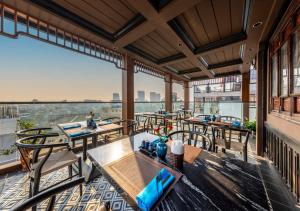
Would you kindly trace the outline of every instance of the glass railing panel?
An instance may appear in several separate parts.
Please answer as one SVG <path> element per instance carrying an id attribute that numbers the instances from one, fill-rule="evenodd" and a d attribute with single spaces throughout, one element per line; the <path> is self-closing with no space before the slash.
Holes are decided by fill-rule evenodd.
<path id="1" fill-rule="evenodd" d="M 161 101 L 163 102 L 135 102 L 135 107 L 134 109 L 136 113 L 147 112 L 156 112 L 160 110 L 164 110 L 165 106 L 165 102 Z"/>
<path id="2" fill-rule="evenodd" d="M 17 160 L 19 156 L 14 145 L 16 139 L 15 132 L 20 129 L 18 122 L 25 122 L 29 123 L 34 127 L 52 127 L 55 131 L 59 131 L 56 124 L 71 122 L 84 121 L 89 112 L 93 111 L 95 114 L 95 118 L 120 117 L 121 119 L 122 109 L 122 102 L 104 102 L 96 103 L 32 103 L 7 105 L 0 105 L 0 165 L 9 162 Z"/>

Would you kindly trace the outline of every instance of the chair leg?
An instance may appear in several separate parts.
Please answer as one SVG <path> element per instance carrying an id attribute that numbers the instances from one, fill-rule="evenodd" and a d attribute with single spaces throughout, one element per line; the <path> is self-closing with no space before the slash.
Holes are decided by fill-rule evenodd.
<path id="1" fill-rule="evenodd" d="M 78 173 L 79 177 L 82 177 L 82 166 L 81 157 L 79 157 L 78 160 Z M 80 196 L 82 196 L 83 191 L 82 188 L 82 184 L 79 185 L 80 192 Z"/>
<path id="2" fill-rule="evenodd" d="M 69 167 L 68 165 L 69 176 L 71 179 L 72 175 L 72 165 L 70 165 Z"/>
<path id="3" fill-rule="evenodd" d="M 244 161 L 247 162 L 247 148 L 245 146 L 243 149 L 243 153 Z"/>
<path id="4" fill-rule="evenodd" d="M 29 197 L 30 199 L 33 195 L 32 196 L 33 192 L 33 182 L 34 184 L 33 178 L 30 177 L 29 191 Z"/>
<path id="5" fill-rule="evenodd" d="M 54 210 L 53 209 L 53 208 L 55 204 L 56 199 L 56 195 L 55 195 L 51 197 L 46 209 L 46 211 Z"/>

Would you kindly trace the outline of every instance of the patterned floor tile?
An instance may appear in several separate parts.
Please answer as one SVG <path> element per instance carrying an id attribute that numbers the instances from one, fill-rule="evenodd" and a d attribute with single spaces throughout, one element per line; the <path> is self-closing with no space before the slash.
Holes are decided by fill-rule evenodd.
<path id="1" fill-rule="evenodd" d="M 54 210 L 58 211 L 63 210 L 70 210 L 74 211 L 81 210 L 99 210 L 99 208 L 103 202 L 110 201 L 112 206 L 113 210 L 132 210 L 132 207 L 130 206 L 104 177 L 99 177 L 87 184 L 84 184 L 82 197 L 80 197 L 79 191 L 79 187 L 72 188 L 62 193 L 57 195 L 56 203 L 54 209 Z M 23 172 L 19 172 L 6 178 L 4 177 L 1 178 L 6 181 L 2 185 L 2 192 L 0 192 L 0 210 L 2 211 L 9 210 L 18 204 L 22 203 L 28 197 L 29 185 L 28 175 Z M 41 183 L 41 188 L 43 189 L 48 187 L 55 183 L 55 181 L 59 181 L 68 176 L 68 172 L 67 168 L 66 168 L 50 174 L 42 178 Z M 38 210 L 45 210 L 47 205 L 47 200 L 38 205 Z"/>

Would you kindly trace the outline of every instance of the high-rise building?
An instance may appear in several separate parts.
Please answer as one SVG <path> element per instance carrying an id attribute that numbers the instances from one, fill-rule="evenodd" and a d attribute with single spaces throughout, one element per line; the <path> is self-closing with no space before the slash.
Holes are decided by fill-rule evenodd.
<path id="1" fill-rule="evenodd" d="M 113 93 L 113 101 L 120 101 L 120 97 L 119 93 Z"/>
<path id="2" fill-rule="evenodd" d="M 137 91 L 137 96 L 136 101 L 140 102 L 144 102 L 145 100 L 145 91 Z"/>
<path id="3" fill-rule="evenodd" d="M 150 92 L 150 101 L 152 102 L 156 102 L 161 100 L 160 93 L 152 92 Z"/>
<path id="4" fill-rule="evenodd" d="M 172 100 L 173 102 L 177 102 L 177 93 L 176 92 L 172 92 Z"/>

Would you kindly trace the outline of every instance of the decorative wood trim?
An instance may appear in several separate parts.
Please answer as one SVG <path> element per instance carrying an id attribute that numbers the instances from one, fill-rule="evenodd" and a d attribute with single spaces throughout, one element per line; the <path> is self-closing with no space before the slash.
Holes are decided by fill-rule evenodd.
<path id="1" fill-rule="evenodd" d="M 300 153 L 299 141 L 287 136 L 287 135 L 278 130 L 274 128 L 269 124 L 265 122 L 266 132 L 266 150 L 265 154 L 269 160 L 273 161 L 274 166 L 276 167 L 284 182 L 290 190 L 298 203 L 300 200 L 299 194 L 300 190 L 299 182 L 300 180 L 299 169 L 300 171 L 299 153 Z"/>

